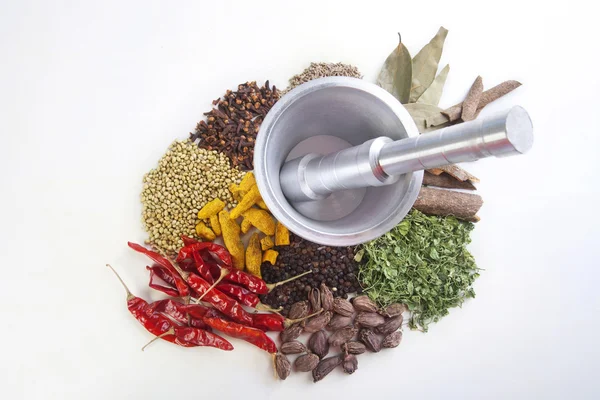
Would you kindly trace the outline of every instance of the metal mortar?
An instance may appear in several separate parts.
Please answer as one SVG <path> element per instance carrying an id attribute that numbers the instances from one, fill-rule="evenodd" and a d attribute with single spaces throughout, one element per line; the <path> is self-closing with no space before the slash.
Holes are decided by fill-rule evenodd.
<path id="1" fill-rule="evenodd" d="M 533 139 L 531 122 L 524 109 L 517 107 L 496 116 L 464 123 L 421 135 L 408 112 L 393 96 L 381 88 L 359 79 L 343 77 L 331 77 L 313 80 L 294 89 L 280 99 L 270 111 L 261 125 L 254 151 L 255 174 L 260 193 L 273 215 L 292 232 L 312 242 L 335 246 L 349 246 L 375 239 L 397 225 L 408 212 L 417 198 L 422 182 L 424 169 L 491 156 L 504 156 L 524 153 L 531 147 Z"/>

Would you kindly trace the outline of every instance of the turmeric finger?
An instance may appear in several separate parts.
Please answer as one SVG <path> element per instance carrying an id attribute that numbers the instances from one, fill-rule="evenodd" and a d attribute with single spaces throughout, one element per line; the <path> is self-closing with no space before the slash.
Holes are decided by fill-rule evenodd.
<path id="1" fill-rule="evenodd" d="M 278 246 L 285 246 L 290 244 L 289 234 L 289 230 L 282 224 L 278 221 L 276 225 L 275 241 L 275 245 Z"/>
<path id="2" fill-rule="evenodd" d="M 262 255 L 260 244 L 259 235 L 255 232 L 251 237 L 248 246 L 246 250 L 246 263 L 247 271 L 253 275 L 258 277 L 262 279 L 261 273 Z"/>
<path id="3" fill-rule="evenodd" d="M 231 220 L 228 211 L 221 211 L 219 214 L 219 222 L 220 222 L 223 239 L 225 246 L 230 253 L 232 258 L 234 267 L 243 271 L 245 264 L 245 250 L 239 234 L 240 233 L 238 224 L 233 220 Z"/>
<path id="4" fill-rule="evenodd" d="M 260 241 L 261 243 L 261 248 L 264 252 L 265 251 L 274 247 L 274 243 L 271 238 L 270 236 L 266 236 Z"/>
<path id="5" fill-rule="evenodd" d="M 267 211 L 251 208 L 243 214 L 245 218 L 247 218 L 251 224 L 264 234 L 271 236 L 275 234 L 275 223 L 273 219 Z"/>
<path id="6" fill-rule="evenodd" d="M 220 211 L 224 209 L 225 203 L 218 198 L 217 198 L 207 203 L 198 213 L 198 219 L 208 219 L 213 215 L 217 215 Z"/>
<path id="7" fill-rule="evenodd" d="M 212 215 L 210 218 L 210 224 L 212 229 L 216 236 L 221 236 L 221 234 L 222 234 L 220 225 L 218 215 Z"/>
<path id="8" fill-rule="evenodd" d="M 256 184 L 255 176 L 254 176 L 253 172 L 249 172 L 244 175 L 239 185 L 239 190 L 246 192 L 250 190 L 252 186 Z"/>
<path id="9" fill-rule="evenodd" d="M 215 239 L 216 237 L 215 233 L 202 222 L 199 222 L 196 226 L 195 228 L 197 235 L 207 240 L 211 241 Z"/>
<path id="10" fill-rule="evenodd" d="M 277 258 L 279 253 L 277 251 L 270 249 L 266 251 L 265 251 L 263 255 L 262 261 L 272 263 L 270 264 L 275 265 Z"/>
<path id="11" fill-rule="evenodd" d="M 244 196 L 237 206 L 232 210 L 230 214 L 230 218 L 235 220 L 243 214 L 246 211 L 252 207 L 260 197 L 260 194 L 256 185 L 254 185 Z"/>
<path id="12" fill-rule="evenodd" d="M 248 232 L 252 226 L 252 225 L 248 219 L 246 218 L 244 218 L 241 224 L 241 232 L 244 234 Z"/>

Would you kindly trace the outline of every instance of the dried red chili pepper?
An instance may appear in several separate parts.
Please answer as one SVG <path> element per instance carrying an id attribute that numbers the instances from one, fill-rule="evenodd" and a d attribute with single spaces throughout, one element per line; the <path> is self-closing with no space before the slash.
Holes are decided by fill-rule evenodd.
<path id="1" fill-rule="evenodd" d="M 214 317 L 205 317 L 204 322 L 214 329 L 222 332 L 230 336 L 244 340 L 270 353 L 277 353 L 277 348 L 275 344 L 263 331 L 232 322 L 227 321 L 223 319 Z"/>
<path id="2" fill-rule="evenodd" d="M 221 263 L 223 263 L 225 267 L 232 268 L 232 261 L 231 256 L 225 247 L 219 245 L 211 242 L 198 242 L 187 245 L 181 248 L 178 254 L 176 261 L 181 261 L 188 258 L 192 258 L 193 252 L 200 251 L 207 251 L 215 255 Z"/>
<path id="3" fill-rule="evenodd" d="M 282 331 L 286 328 L 294 324 L 302 321 L 312 317 L 321 313 L 322 309 L 318 311 L 300 319 L 288 319 L 278 314 L 252 314 L 252 320 L 253 318 L 252 327 L 265 331 Z"/>
<path id="4" fill-rule="evenodd" d="M 231 296 L 242 304 L 249 307 L 255 307 L 260 301 L 259 297 L 246 288 L 234 284 L 228 283 L 220 283 L 215 287 L 220 291 Z"/>
<path id="5" fill-rule="evenodd" d="M 211 284 L 215 283 L 214 282 L 214 278 L 210 269 L 201 255 L 199 251 L 192 252 L 192 254 L 196 270 L 197 270 L 201 277 Z"/>
<path id="6" fill-rule="evenodd" d="M 249 290 L 255 293 L 260 294 L 265 294 L 269 293 L 269 289 L 265 281 L 252 275 L 246 273 L 242 271 L 236 269 L 229 272 L 224 279 L 231 282 L 237 283 L 243 286 Z"/>
<path id="7" fill-rule="evenodd" d="M 192 238 L 185 235 L 181 235 L 181 238 L 184 244 L 184 246 L 188 246 L 200 242 L 197 240 Z"/>
<path id="8" fill-rule="evenodd" d="M 191 288 L 196 292 L 207 302 L 213 305 L 213 307 L 230 317 L 237 322 L 246 325 L 251 326 L 252 322 L 252 318 L 250 314 L 244 310 L 238 302 L 221 292 L 213 288 L 211 290 L 211 285 L 199 276 L 194 274 L 189 274 L 187 281 Z"/>
<path id="9" fill-rule="evenodd" d="M 184 297 L 189 295 L 189 290 L 188 286 L 185 281 L 180 275 L 177 270 L 174 266 L 168 259 L 157 253 L 153 251 L 147 249 L 141 245 L 130 242 L 128 242 L 128 246 L 138 252 L 142 253 L 146 255 L 169 272 L 174 280 L 175 284 L 180 296 Z"/>
<path id="10" fill-rule="evenodd" d="M 163 339 L 166 337 L 174 336 L 174 343 L 175 343 L 184 347 L 190 347 L 203 346 L 214 347 L 222 350 L 229 351 L 233 350 L 233 347 L 229 341 L 211 332 L 199 328 L 191 327 L 172 326 L 171 328 L 162 334 L 156 337 L 142 347 L 142 351 L 152 343 L 159 339 Z"/>
<path id="11" fill-rule="evenodd" d="M 210 327 L 202 320 L 203 316 L 199 317 L 193 316 L 188 313 L 185 304 L 169 299 L 164 299 L 148 304 L 148 312 L 158 312 L 167 315 L 179 323 L 193 327 L 204 329 L 210 331 Z"/>
<path id="12" fill-rule="evenodd" d="M 217 317 L 222 319 L 229 320 L 226 316 L 215 309 L 214 308 L 210 308 L 200 304 L 187 304 L 180 308 L 191 316 L 198 319 L 202 319 L 207 316 L 210 317 Z"/>
<path id="13" fill-rule="evenodd" d="M 267 294 L 275 288 L 313 272 L 312 269 L 298 275 L 280 282 L 268 284 L 263 280 L 259 278 L 239 270 L 235 269 L 223 278 L 228 281 L 240 284 L 249 290 L 257 294 Z"/>
<path id="14" fill-rule="evenodd" d="M 133 295 L 119 275 L 111 266 L 107 264 L 120 281 L 127 293 L 127 306 L 130 312 L 148 331 L 156 336 L 155 340 L 159 338 L 179 345 L 184 347 L 207 346 L 216 347 L 225 350 L 232 350 L 233 346 L 225 339 L 215 334 L 196 328 L 179 326 L 166 317 L 156 312 L 150 312 L 148 303 L 144 300 Z"/>
<path id="15" fill-rule="evenodd" d="M 215 287 L 222 292 L 230 296 L 238 301 L 242 304 L 249 307 L 255 308 L 262 311 L 276 312 L 281 311 L 282 307 L 275 309 L 261 303 L 258 296 L 247 289 L 243 287 L 234 284 L 228 283 L 220 283 Z"/>
<path id="16" fill-rule="evenodd" d="M 175 297 L 181 296 L 175 287 L 175 281 L 171 275 L 162 266 L 158 265 L 153 265 L 152 267 L 146 266 L 146 269 L 150 271 L 150 278 L 149 287 L 164 293 L 170 296 Z M 170 287 L 165 286 L 154 282 L 155 277 L 157 277 L 164 282 L 170 285 Z"/>
<path id="17" fill-rule="evenodd" d="M 195 263 L 193 259 L 186 259 L 182 261 L 178 263 L 178 264 L 182 270 L 189 272 L 193 272 L 196 271 L 196 267 Z"/>

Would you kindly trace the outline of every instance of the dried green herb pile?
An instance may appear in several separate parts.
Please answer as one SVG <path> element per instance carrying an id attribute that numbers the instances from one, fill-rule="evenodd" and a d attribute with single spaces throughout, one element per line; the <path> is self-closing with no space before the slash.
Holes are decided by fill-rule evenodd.
<path id="1" fill-rule="evenodd" d="M 359 269 L 359 280 L 369 297 L 383 307 L 393 303 L 403 303 L 407 305 L 412 314 L 409 326 L 427 331 L 429 324 L 448 314 L 450 308 L 462 305 L 465 299 L 476 297 L 472 286 L 479 273 L 473 257 L 465 247 L 470 241 L 470 231 L 474 228 L 472 223 L 460 221 L 453 217 L 427 216 L 416 210 L 412 210 L 398 226 L 378 239 L 360 246 L 355 258 L 362 263 Z"/>

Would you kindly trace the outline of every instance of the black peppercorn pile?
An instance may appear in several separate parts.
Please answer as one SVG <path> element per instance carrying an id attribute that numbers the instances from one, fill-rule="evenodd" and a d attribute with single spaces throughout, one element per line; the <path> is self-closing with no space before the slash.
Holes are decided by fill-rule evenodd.
<path id="1" fill-rule="evenodd" d="M 261 301 L 275 308 L 283 307 L 282 314 L 287 316 L 291 305 L 306 298 L 311 288 L 317 288 L 323 283 L 329 287 L 335 297 L 347 298 L 349 293 L 361 292 L 357 278 L 358 266 L 354 259 L 354 247 L 333 247 L 320 245 L 310 242 L 290 233 L 290 245 L 276 248 L 279 253 L 276 264 L 274 266 L 267 262 L 262 264 L 261 269 L 263 279 L 268 283 L 275 283 L 293 277 L 311 269 L 313 273 L 276 288 L 268 294 L 261 296 Z"/>
<path id="2" fill-rule="evenodd" d="M 263 120 L 267 113 L 279 98 L 279 93 L 274 85 L 271 89 L 268 80 L 261 88 L 253 81 L 238 86 L 238 91 L 228 90 L 222 99 L 213 100 L 213 105 L 218 106 L 206 113 L 207 121 L 201 120 L 197 125 L 195 132 L 190 134 L 190 139 L 194 141 L 199 140 L 198 147 L 210 150 L 216 150 L 225 154 L 231 159 L 233 166 L 245 170 L 252 170 L 254 147 L 257 133 Z"/>

